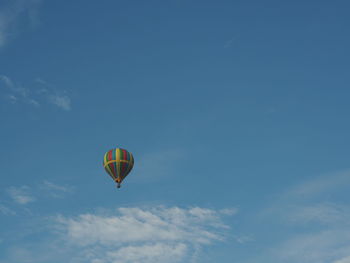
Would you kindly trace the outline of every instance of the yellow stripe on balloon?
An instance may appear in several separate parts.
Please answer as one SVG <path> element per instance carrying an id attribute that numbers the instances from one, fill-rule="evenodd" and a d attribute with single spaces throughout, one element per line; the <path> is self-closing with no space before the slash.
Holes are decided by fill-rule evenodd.
<path id="1" fill-rule="evenodd" d="M 116 156 L 115 160 L 117 161 L 116 164 L 117 175 L 119 175 L 116 177 L 120 177 L 120 160 L 121 162 L 120 158 L 121 160 L 120 155 L 120 149 L 118 148 L 116 149 L 116 153 L 115 157 Z"/>
<path id="2" fill-rule="evenodd" d="M 117 163 L 124 162 L 125 163 L 129 163 L 129 161 L 125 160 L 110 160 L 112 161 L 108 161 L 104 163 L 105 168 L 108 164 L 116 162 Z"/>

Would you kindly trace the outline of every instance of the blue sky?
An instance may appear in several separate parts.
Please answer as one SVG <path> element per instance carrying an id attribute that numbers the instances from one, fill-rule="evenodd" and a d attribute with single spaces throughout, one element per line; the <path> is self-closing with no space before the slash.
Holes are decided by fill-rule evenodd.
<path id="1" fill-rule="evenodd" d="M 88 1 L 2 0 L 0 4 L 0 100 L 1 172 L 0 193 L 0 262 L 129 263 L 235 262 L 242 263 L 298 262 L 303 263 L 350 263 L 350 208 L 348 192 L 350 186 L 349 153 L 350 144 L 349 101 L 350 96 L 349 59 L 350 34 L 349 2 L 343 1 L 182 1 Z M 127 148 L 135 156 L 135 167 L 119 191 L 101 166 L 104 152 L 115 147 Z"/>

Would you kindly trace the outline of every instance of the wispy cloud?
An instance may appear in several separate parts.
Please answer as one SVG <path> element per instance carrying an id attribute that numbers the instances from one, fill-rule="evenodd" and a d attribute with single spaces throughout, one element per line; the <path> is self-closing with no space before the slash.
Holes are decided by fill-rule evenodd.
<path id="1" fill-rule="evenodd" d="M 345 229 L 333 229 L 316 231 L 309 233 L 295 235 L 294 237 L 288 239 L 275 248 L 274 256 L 283 262 L 289 262 L 326 263 L 333 262 L 346 257 L 350 256 L 350 245 L 349 228 Z"/>
<path id="2" fill-rule="evenodd" d="M 298 198 L 302 199 L 316 197 L 328 192 L 328 193 L 335 190 L 339 192 L 339 189 L 343 189 L 349 185 L 350 185 L 350 171 L 341 171 L 343 172 L 338 172 L 330 175 L 326 175 L 320 176 L 316 178 L 313 178 L 301 184 L 294 187 L 285 193 L 286 198 L 290 197 L 295 199 Z"/>
<path id="3" fill-rule="evenodd" d="M 200 244 L 209 244 L 215 240 L 223 240 L 223 234 L 215 230 L 228 227 L 221 222 L 221 215 L 218 211 L 196 207 L 188 209 L 184 209 L 176 207 L 171 208 L 158 207 L 147 210 L 140 208 L 118 208 L 118 215 L 109 216 L 89 214 L 84 214 L 74 218 L 69 218 L 59 217 L 57 220 L 65 230 L 68 241 L 72 242 L 81 246 L 85 246 L 97 244 L 104 245 L 109 245 L 112 243 L 125 244 L 131 242 L 184 242 Z M 88 229 L 94 229 L 93 233 Z M 208 227 L 213 229 L 209 231 Z"/>
<path id="4" fill-rule="evenodd" d="M 14 84 L 11 79 L 6 76 L 2 75 L 0 75 L 0 80 L 2 80 L 7 87 L 10 88 L 14 88 Z"/>
<path id="5" fill-rule="evenodd" d="M 52 183 L 52 182 L 45 180 L 43 183 L 43 185 L 46 189 L 55 191 L 64 192 L 72 192 L 73 190 L 74 189 L 70 186 L 64 186 Z"/>
<path id="6" fill-rule="evenodd" d="M 4 205 L 0 203 L 0 213 L 2 213 L 4 215 L 15 215 L 16 213 L 16 212 Z"/>
<path id="7" fill-rule="evenodd" d="M 159 206 L 155 207 L 126 207 L 115 210 L 104 211 L 104 213 L 89 213 L 72 216 L 54 216 L 45 225 L 45 238 L 36 241 L 31 239 L 30 244 L 22 243 L 20 248 L 8 248 L 0 258 L 8 263 L 17 262 L 47 262 L 52 257 L 61 262 L 68 262 L 81 263 L 85 262 L 98 263 L 161 263 L 200 262 L 202 248 L 209 247 L 217 242 L 224 242 L 230 227 L 224 223 L 226 215 L 219 210 L 197 207 L 187 208 Z"/>
<path id="8" fill-rule="evenodd" d="M 290 211 L 287 215 L 290 222 L 295 223 L 307 224 L 310 223 L 335 224 L 342 223 L 342 221 L 350 221 L 350 207 L 345 206 L 334 203 L 326 202 L 318 202 L 310 204 L 304 205 L 299 204 L 293 207 L 289 207 Z"/>
<path id="9" fill-rule="evenodd" d="M 56 219 L 62 236 L 70 246 L 76 246 L 82 248 L 85 259 L 91 262 L 121 262 L 119 263 L 154 262 L 172 263 L 179 262 L 188 261 L 201 246 L 207 246 L 216 241 L 223 241 L 225 238 L 225 232 L 230 227 L 222 222 L 223 215 L 220 211 L 196 207 L 187 209 L 183 208 L 175 207 L 168 208 L 164 207 L 142 208 L 135 207 L 133 208 L 119 208 L 116 214 L 107 215 L 85 214 L 73 218 L 65 217 L 60 217 Z M 90 251 L 100 251 L 92 256 Z"/>
<path id="10" fill-rule="evenodd" d="M 42 201 L 43 200 L 47 200 L 51 198 L 64 198 L 68 195 L 74 193 L 74 187 L 69 185 L 63 185 L 57 184 L 46 180 L 41 183 L 29 186 L 28 185 L 18 186 L 14 186 L 8 187 L 5 191 L 7 198 L 3 198 L 3 201 L 0 200 L 0 212 L 4 215 L 16 215 L 18 211 L 22 211 L 31 212 L 26 207 L 24 211 L 24 205 L 29 203 Z M 15 206 L 12 202 L 22 205 L 21 207 Z"/>
<path id="11" fill-rule="evenodd" d="M 255 241 L 255 238 L 253 236 L 249 235 L 242 235 L 244 236 L 240 236 L 236 237 L 236 241 L 241 244 L 245 244 L 246 243 Z"/>
<path id="12" fill-rule="evenodd" d="M 74 187 L 66 185 L 62 185 L 56 184 L 52 182 L 46 180 L 41 184 L 40 184 L 39 188 L 44 191 L 48 193 L 49 193 L 50 196 L 57 198 L 61 198 L 68 194 L 69 194 L 73 193 L 74 189 Z"/>
<path id="13" fill-rule="evenodd" d="M 68 93 L 64 90 L 60 92 L 56 89 L 54 88 L 52 84 L 49 83 L 41 78 L 37 78 L 35 81 L 39 84 L 40 84 L 40 88 L 37 91 L 37 93 L 45 97 L 47 102 L 48 102 L 56 106 L 61 109 L 66 111 L 70 111 L 71 109 L 71 98 L 65 93 Z"/>
<path id="14" fill-rule="evenodd" d="M 339 260 L 332 262 L 335 263 L 350 263 L 350 256 L 348 257 L 346 257 Z"/>
<path id="15" fill-rule="evenodd" d="M 110 262 L 117 262 L 134 263 L 138 262 L 151 263 L 161 263 L 165 262 L 169 263 L 173 263 L 182 261 L 184 257 L 187 253 L 188 249 L 186 245 L 182 243 L 172 245 L 170 244 L 156 243 L 151 245 L 129 246 L 124 247 L 115 251 L 111 251 L 106 254 Z"/>
<path id="16" fill-rule="evenodd" d="M 236 39 L 236 37 L 232 37 L 232 38 L 226 41 L 224 45 L 224 48 L 231 48 L 234 43 Z"/>
<path id="17" fill-rule="evenodd" d="M 348 262 L 350 255 L 350 205 L 340 197 L 347 194 L 350 186 L 350 172 L 346 171 L 311 179 L 288 190 L 280 196 L 274 204 L 265 211 L 265 215 L 270 221 L 284 225 L 286 233 L 285 238 L 271 248 L 272 253 L 271 256 L 281 262 L 330 263 Z"/>
<path id="18" fill-rule="evenodd" d="M 20 84 L 15 82 L 8 77 L 4 75 L 0 75 L 0 85 L 1 81 L 3 85 L 1 85 L 0 86 L 0 87 L 3 86 L 6 90 L 5 91 L 7 94 L 7 98 L 13 103 L 21 102 L 32 105 L 36 107 L 40 105 L 38 101 L 36 99 L 32 98 L 32 95 L 29 89 L 25 88 Z"/>
<path id="19" fill-rule="evenodd" d="M 62 109 L 66 111 L 70 111 L 71 109 L 71 99 L 67 96 L 62 96 L 55 94 L 56 95 L 51 95 L 49 98 L 52 103 L 53 104 Z"/>
<path id="20" fill-rule="evenodd" d="M 19 204 L 24 205 L 28 203 L 33 202 L 36 200 L 32 195 L 28 186 L 22 186 L 20 187 L 11 187 L 7 189 L 7 192 L 14 202 L 18 203 Z"/>
<path id="21" fill-rule="evenodd" d="M 39 107 L 47 103 L 54 105 L 59 108 L 65 111 L 71 111 L 71 100 L 66 91 L 59 91 L 53 87 L 54 86 L 40 78 L 36 78 L 35 82 L 39 87 L 31 85 L 31 88 L 23 87 L 21 84 L 14 81 L 7 76 L 3 75 L 0 75 L 0 89 L 2 85 L 4 87 L 3 92 L 7 93 L 5 97 L 11 102 L 14 103 L 23 103 L 37 107 Z"/>
<path id="22" fill-rule="evenodd" d="M 31 26 L 38 24 L 37 10 L 41 1 L 39 0 L 15 0 L 13 1 L 8 1 L 9 4 L 7 5 L 0 6 L 0 48 L 4 46 L 8 41 L 11 38 L 19 31 L 20 31 L 18 27 L 21 21 L 24 20 Z"/>

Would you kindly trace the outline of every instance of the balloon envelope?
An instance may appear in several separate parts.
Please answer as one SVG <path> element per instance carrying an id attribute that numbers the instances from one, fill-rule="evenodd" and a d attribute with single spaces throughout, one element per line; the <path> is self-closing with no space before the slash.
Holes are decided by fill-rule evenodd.
<path id="1" fill-rule="evenodd" d="M 116 149 L 112 149 L 105 153 L 103 163 L 103 165 L 106 171 L 113 179 L 115 181 L 119 183 L 123 181 L 124 179 L 129 173 L 133 167 L 134 163 L 134 159 L 132 154 L 126 150 L 121 148 L 114 148 Z"/>

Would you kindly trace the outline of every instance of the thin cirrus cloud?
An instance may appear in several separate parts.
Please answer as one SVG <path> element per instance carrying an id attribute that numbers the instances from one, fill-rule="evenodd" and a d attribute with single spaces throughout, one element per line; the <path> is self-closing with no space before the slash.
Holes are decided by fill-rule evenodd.
<path id="1" fill-rule="evenodd" d="M 17 204 L 22 205 L 26 205 L 33 202 L 38 201 L 37 196 L 43 196 L 55 198 L 62 198 L 69 194 L 71 194 L 74 192 L 74 188 L 70 186 L 63 185 L 59 185 L 49 181 L 45 180 L 45 181 L 38 185 L 34 186 L 29 186 L 25 185 L 21 186 L 12 186 L 6 189 L 6 192 L 11 201 Z M 0 203 L 0 212 L 5 215 L 12 215 L 16 213 L 13 210 L 4 205 Z"/>
<path id="2" fill-rule="evenodd" d="M 228 49 L 226 48 L 231 48 L 234 43 L 236 39 L 236 37 L 232 37 L 232 38 L 226 41 L 224 45 L 224 48 Z"/>
<path id="3" fill-rule="evenodd" d="M 59 192 L 65 192 L 63 193 L 71 192 L 73 191 L 73 187 L 69 186 L 64 186 L 53 183 L 49 181 L 45 180 L 42 185 L 45 189 L 54 191 Z"/>
<path id="4" fill-rule="evenodd" d="M 289 190 L 285 195 L 287 199 L 289 195 L 293 198 L 302 198 L 300 199 L 316 197 L 332 191 L 338 191 L 344 188 L 347 188 L 350 184 L 350 171 L 346 170 L 341 172 L 334 173 L 330 175 L 326 175 L 318 177 L 319 178 L 309 180 Z"/>
<path id="5" fill-rule="evenodd" d="M 103 214 L 93 212 L 71 216 L 56 216 L 41 218 L 37 218 L 37 222 L 31 221 L 31 231 L 26 235 L 12 236 L 22 245 L 6 247 L 0 255 L 0 262 L 12 263 L 16 262 L 31 262 L 42 263 L 46 262 L 103 263 L 177 263 L 188 262 L 193 263 L 200 262 L 203 257 L 202 250 L 220 242 L 224 242 L 230 235 L 231 228 L 225 223 L 226 219 L 236 213 L 236 209 L 228 209 L 218 210 L 199 207 L 185 208 L 175 207 L 153 206 L 149 207 L 126 207 L 113 210 L 104 210 Z"/>
<path id="6" fill-rule="evenodd" d="M 202 247 L 211 245 L 216 242 L 224 242 L 230 227 L 223 223 L 223 218 L 228 215 L 228 211 L 233 214 L 236 210 L 216 210 L 197 207 L 192 208 L 166 207 L 141 208 L 136 207 L 120 208 L 115 212 L 108 215 L 90 214 L 83 214 L 76 217 L 57 217 L 55 227 L 63 243 L 74 249 L 69 258 L 82 258 L 81 262 L 118 263 L 160 263 L 195 262 Z"/>
<path id="7" fill-rule="evenodd" d="M 16 212 L 11 209 L 3 204 L 0 203 L 0 213 L 4 215 L 16 215 Z"/>
<path id="8" fill-rule="evenodd" d="M 350 207 L 341 197 L 347 195 L 350 184 L 350 171 L 337 173 L 312 179 L 303 183 L 284 192 L 276 202 L 264 210 L 264 216 L 270 223 L 279 224 L 285 228 L 285 234 L 283 239 L 278 241 L 278 244 L 272 245 L 269 250 L 271 253 L 265 256 L 277 259 L 281 262 L 330 263 L 348 263 L 350 258 L 350 215 Z"/>
<path id="9" fill-rule="evenodd" d="M 7 192 L 13 201 L 18 204 L 23 205 L 27 204 L 36 200 L 32 195 L 30 192 L 30 188 L 27 186 L 22 186 L 20 187 L 11 187 L 7 189 Z"/>
<path id="10" fill-rule="evenodd" d="M 303 262 L 312 263 L 317 262 L 321 263 L 338 262 L 350 257 L 349 228 L 345 229 L 341 227 L 337 229 L 332 228 L 315 231 L 311 233 L 299 234 L 283 242 L 281 245 L 274 249 L 274 256 L 282 262 Z"/>
<path id="11" fill-rule="evenodd" d="M 184 255 L 188 252 L 187 246 L 185 244 L 181 243 L 174 245 L 170 245 L 159 243 L 153 245 L 127 246 L 121 249 L 114 251 L 108 252 L 107 256 L 111 262 L 131 262 L 129 263 L 138 262 L 148 262 L 152 263 L 161 262 L 173 263 L 178 262 L 183 259 Z M 121 257 L 123 259 L 120 261 Z"/>
<path id="12" fill-rule="evenodd" d="M 45 180 L 41 185 L 40 183 L 39 189 L 45 192 L 50 196 L 56 198 L 62 198 L 66 196 L 68 194 L 72 194 L 74 191 L 74 187 L 66 185 L 59 185 L 49 181 Z"/>
<path id="13" fill-rule="evenodd" d="M 32 27 L 38 24 L 38 19 L 37 15 L 39 6 L 42 0 L 15 0 L 13 1 L 9 1 L 9 4 L 0 6 L 0 48 L 4 46 L 14 35 L 20 31 L 18 28 L 21 23 L 25 21 L 25 24 Z"/>
<path id="14" fill-rule="evenodd" d="M 350 256 L 348 257 L 346 257 L 341 259 L 334 262 L 332 263 L 350 263 Z"/>
<path id="15" fill-rule="evenodd" d="M 49 98 L 52 104 L 53 104 L 62 109 L 66 111 L 70 111 L 71 109 L 71 101 L 69 97 L 67 96 L 60 96 L 56 94 L 54 95 L 50 95 Z"/>
<path id="16" fill-rule="evenodd" d="M 298 205 L 294 207 L 291 207 L 288 218 L 291 223 L 297 223 L 306 224 L 315 222 L 322 224 L 336 224 L 341 223 L 344 221 L 350 221 L 350 207 L 343 205 L 338 204 L 329 202 L 321 202 L 317 203 L 305 205 Z"/>
<path id="17" fill-rule="evenodd" d="M 31 88 L 24 87 L 7 76 L 3 75 L 0 75 L 0 91 L 5 94 L 5 98 L 6 98 L 12 103 L 22 103 L 33 106 L 38 107 L 42 106 L 46 103 L 54 105 L 59 108 L 65 111 L 71 111 L 71 100 L 64 90 L 62 93 L 58 91 L 45 81 L 39 78 L 35 80 L 35 83 L 39 85 L 39 87 Z"/>

